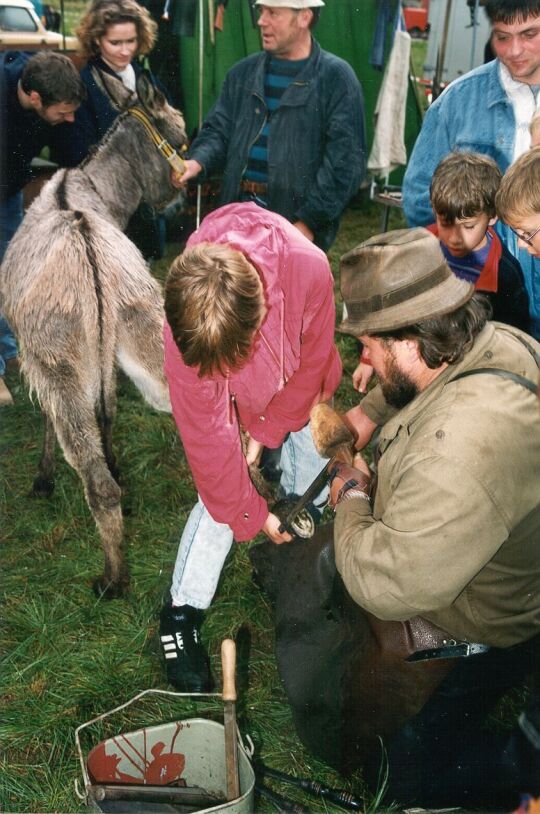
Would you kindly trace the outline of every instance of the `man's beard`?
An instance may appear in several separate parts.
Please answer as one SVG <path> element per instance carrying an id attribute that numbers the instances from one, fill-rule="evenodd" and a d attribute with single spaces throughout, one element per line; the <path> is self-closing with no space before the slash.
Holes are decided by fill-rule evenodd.
<path id="1" fill-rule="evenodd" d="M 396 408 L 401 409 L 411 402 L 419 392 L 417 386 L 406 373 L 399 368 L 394 358 L 389 354 L 387 358 L 387 365 L 386 378 L 380 382 L 383 395 L 387 403 Z"/>

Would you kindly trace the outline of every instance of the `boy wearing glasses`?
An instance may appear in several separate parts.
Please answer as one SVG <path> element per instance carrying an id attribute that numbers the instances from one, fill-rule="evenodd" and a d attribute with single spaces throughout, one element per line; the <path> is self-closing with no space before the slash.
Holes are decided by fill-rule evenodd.
<path id="1" fill-rule="evenodd" d="M 448 155 L 438 165 L 433 176 L 430 192 L 431 205 L 436 217 L 436 223 L 427 228 L 439 238 L 444 257 L 456 276 L 474 284 L 476 290 L 486 295 L 491 303 L 493 319 L 530 332 L 529 301 L 521 268 L 518 262 L 503 244 L 493 228 L 496 221 L 495 197 L 500 184 L 502 175 L 494 160 L 481 154 L 466 152 L 456 152 Z"/>
<path id="2" fill-rule="evenodd" d="M 499 217 L 510 227 L 517 237 L 519 246 L 525 249 L 534 257 L 540 257 L 540 147 L 535 147 L 518 159 L 507 171 L 503 178 L 496 196 L 496 206 Z M 533 288 L 540 290 L 540 280 L 532 279 Z"/>

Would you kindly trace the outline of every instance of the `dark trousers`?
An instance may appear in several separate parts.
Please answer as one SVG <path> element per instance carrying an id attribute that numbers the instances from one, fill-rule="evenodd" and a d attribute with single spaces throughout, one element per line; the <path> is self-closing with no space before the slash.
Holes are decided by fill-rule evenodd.
<path id="1" fill-rule="evenodd" d="M 527 675 L 533 668 L 538 637 L 532 641 L 503 650 L 492 649 L 486 654 L 457 660 L 455 665 L 418 715 L 413 718 L 394 736 L 384 743 L 385 756 L 373 755 L 364 768 L 364 776 L 371 790 L 376 792 L 387 769 L 388 782 L 385 800 L 420 806 L 489 806 L 496 811 L 510 811 L 517 808 L 522 793 L 540 794 L 540 754 L 526 739 L 517 725 L 509 732 L 497 731 L 492 722 L 490 732 L 482 726 L 501 697 L 509 690 L 523 683 Z M 522 711 L 524 704 L 518 701 L 518 712 Z"/>

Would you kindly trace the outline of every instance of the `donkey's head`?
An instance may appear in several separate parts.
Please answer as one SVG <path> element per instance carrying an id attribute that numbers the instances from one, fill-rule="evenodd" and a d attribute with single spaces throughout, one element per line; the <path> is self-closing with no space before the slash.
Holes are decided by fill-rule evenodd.
<path id="1" fill-rule="evenodd" d="M 118 144 L 132 165 L 135 174 L 140 183 L 144 200 L 158 208 L 164 207 L 180 193 L 171 183 L 171 170 L 170 157 L 173 152 L 180 156 L 187 145 L 187 140 L 184 119 L 180 112 L 169 105 L 165 97 L 144 72 L 137 79 L 137 95 L 124 88 L 122 82 L 100 72 L 99 78 L 94 71 L 94 77 L 101 87 L 108 95 L 114 107 L 128 115 L 122 117 L 122 124 L 116 129 L 120 136 Z"/>

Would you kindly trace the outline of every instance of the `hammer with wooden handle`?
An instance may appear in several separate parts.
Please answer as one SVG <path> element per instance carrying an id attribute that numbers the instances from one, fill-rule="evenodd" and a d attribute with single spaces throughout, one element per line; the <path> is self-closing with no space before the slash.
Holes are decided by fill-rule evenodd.
<path id="1" fill-rule="evenodd" d="M 226 761 L 227 789 L 227 801 L 237 799 L 240 795 L 237 730 L 236 719 L 236 698 L 237 698 L 235 681 L 236 663 L 236 646 L 234 640 L 226 639 L 222 641 L 221 650 L 223 681 L 222 695 L 224 706 L 225 753 Z"/>

